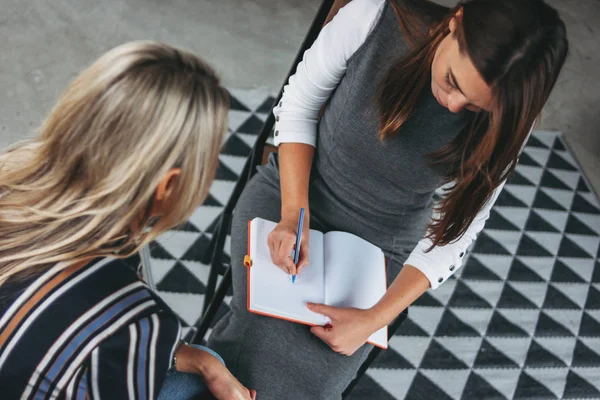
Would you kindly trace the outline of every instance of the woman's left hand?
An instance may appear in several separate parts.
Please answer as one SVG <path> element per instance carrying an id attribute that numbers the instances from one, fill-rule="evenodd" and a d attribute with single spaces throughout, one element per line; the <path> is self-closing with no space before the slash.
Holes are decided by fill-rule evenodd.
<path id="1" fill-rule="evenodd" d="M 307 306 L 311 311 L 324 315 L 330 318 L 331 324 L 324 327 L 320 326 L 312 327 L 311 332 L 322 340 L 336 352 L 349 356 L 353 354 L 367 341 L 371 334 L 380 329 L 375 326 L 375 321 L 371 310 L 367 310 L 352 308 L 342 308 L 329 306 L 321 304 L 308 303 Z"/>
<path id="2" fill-rule="evenodd" d="M 204 375 L 206 385 L 214 397 L 218 400 L 256 400 L 256 391 L 247 389 L 236 379 L 224 365 L 217 361 L 212 368 L 210 373 Z"/>
<path id="3" fill-rule="evenodd" d="M 255 390 L 250 390 L 243 386 L 231 373 L 219 359 L 209 352 L 203 349 L 188 345 L 182 343 L 177 350 L 176 367 L 178 372 L 192 373 L 200 375 L 211 393 L 218 400 L 255 400 L 257 395 Z"/>

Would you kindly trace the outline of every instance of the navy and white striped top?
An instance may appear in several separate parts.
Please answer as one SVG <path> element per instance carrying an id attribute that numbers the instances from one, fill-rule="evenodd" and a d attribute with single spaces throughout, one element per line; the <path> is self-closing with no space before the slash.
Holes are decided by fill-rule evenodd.
<path id="1" fill-rule="evenodd" d="M 38 275 L 17 283 L 8 282 L 0 287 L 0 397 L 8 399 L 156 399 L 167 371 L 171 367 L 172 354 L 180 334 L 180 325 L 178 320 L 162 300 L 140 279 L 133 268 L 120 259 L 105 258 L 96 260 L 86 265 L 61 268 L 60 264 Z"/>

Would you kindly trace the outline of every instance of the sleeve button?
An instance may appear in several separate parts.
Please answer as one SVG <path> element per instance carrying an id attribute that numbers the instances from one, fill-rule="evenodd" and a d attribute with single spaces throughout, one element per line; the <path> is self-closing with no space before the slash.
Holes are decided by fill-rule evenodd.
<path id="1" fill-rule="evenodd" d="M 453 271 L 455 269 L 455 265 L 451 265 L 449 268 L 450 271 Z"/>
<path id="2" fill-rule="evenodd" d="M 464 255 L 464 252 L 462 252 L 458 255 L 461 257 L 465 256 Z"/>
<path id="3" fill-rule="evenodd" d="M 439 283 L 442 283 L 443 282 L 443 278 L 441 276 L 438 280 Z"/>

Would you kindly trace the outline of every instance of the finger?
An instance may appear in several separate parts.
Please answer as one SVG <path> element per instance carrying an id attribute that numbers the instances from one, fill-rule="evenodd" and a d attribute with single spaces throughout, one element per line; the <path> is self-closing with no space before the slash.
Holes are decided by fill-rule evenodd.
<path id="1" fill-rule="evenodd" d="M 287 266 L 277 265 L 285 274 L 292 275 L 292 272 Z"/>
<path id="2" fill-rule="evenodd" d="M 286 260 L 285 265 L 290 275 L 296 275 L 297 273 L 297 269 L 293 259 L 291 259 L 293 258 L 288 256 L 288 257 Z"/>
<path id="3" fill-rule="evenodd" d="M 301 246 L 300 252 L 300 256 L 298 266 L 297 268 L 299 274 L 303 268 L 309 264 L 309 256 L 308 247 L 306 243 L 305 245 Z"/>
<path id="4" fill-rule="evenodd" d="M 331 330 L 321 326 L 315 326 L 310 329 L 312 334 L 313 334 L 319 338 L 331 347 L 331 338 L 332 334 Z"/>
<path id="5" fill-rule="evenodd" d="M 309 262 L 307 258 L 300 260 L 297 269 L 297 274 L 301 274 L 305 267 L 308 267 Z"/>
<path id="6" fill-rule="evenodd" d="M 271 233 L 268 238 L 268 245 L 271 257 L 273 263 L 277 263 L 276 262 L 277 253 L 275 245 L 274 240 Z"/>
<path id="7" fill-rule="evenodd" d="M 339 314 L 339 308 L 330 306 L 324 304 L 320 304 L 312 303 L 308 302 L 310 303 L 307 303 L 307 308 L 312 311 L 326 316 L 332 319 L 334 321 Z"/>
<path id="8" fill-rule="evenodd" d="M 292 259 L 289 255 L 287 257 L 282 255 L 280 257 L 281 260 L 280 264 L 282 269 L 291 275 L 294 274 L 296 269 Z"/>
<path id="9" fill-rule="evenodd" d="M 286 263 L 281 261 L 279 255 L 277 257 L 277 262 L 274 263 L 285 273 L 288 274 L 292 274 L 292 270 L 290 268 Z"/>
<path id="10" fill-rule="evenodd" d="M 251 400 L 256 400 L 257 393 L 256 390 L 250 390 L 250 392 Z"/>
<path id="11" fill-rule="evenodd" d="M 277 267 L 281 269 L 284 273 L 289 274 L 290 272 L 287 266 L 282 264 L 279 259 L 279 255 L 277 249 L 276 251 L 277 246 L 273 241 L 269 242 L 269 246 L 271 255 L 271 260 Z"/>
<path id="12" fill-rule="evenodd" d="M 271 256 L 271 261 L 284 272 L 288 274 L 291 273 L 288 266 L 285 261 L 280 255 L 280 251 L 282 239 L 281 240 L 282 234 L 273 232 L 268 236 L 268 244 Z"/>
<path id="13" fill-rule="evenodd" d="M 279 248 L 277 252 L 279 261 L 281 266 L 288 270 L 288 273 L 292 274 L 296 273 L 296 266 L 291 256 L 295 243 L 295 238 L 293 234 L 289 234 L 291 235 L 287 235 L 281 240 Z"/>

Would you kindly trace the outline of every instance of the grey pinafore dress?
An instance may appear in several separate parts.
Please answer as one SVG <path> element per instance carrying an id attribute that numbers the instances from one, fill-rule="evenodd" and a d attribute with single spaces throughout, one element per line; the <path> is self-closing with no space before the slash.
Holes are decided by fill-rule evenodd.
<path id="1" fill-rule="evenodd" d="M 309 188 L 311 228 L 323 231 L 339 230 L 353 233 L 375 244 L 383 250 L 388 260 L 388 283 L 398 274 L 405 260 L 424 233 L 431 215 L 432 197 L 446 172 L 443 168 L 430 166 L 425 155 L 441 148 L 450 142 L 468 122 L 468 112 L 452 114 L 435 100 L 428 84 L 421 96 L 417 112 L 403 126 L 400 133 L 382 142 L 378 137 L 376 99 L 377 83 L 389 68 L 408 48 L 392 8 L 386 4 L 381 17 L 365 42 L 349 60 L 346 73 L 331 97 L 319 125 L 316 152 Z M 234 375 L 247 387 L 257 389 L 260 400 L 308 399 L 338 399 L 372 347 L 367 344 L 350 357 L 335 353 L 326 344 L 311 334 L 307 326 L 249 313 L 246 308 L 247 284 L 243 260 L 247 247 L 247 221 L 257 216 L 279 222 L 281 204 L 277 155 L 275 155 L 248 184 L 235 210 L 232 231 L 231 254 L 234 293 L 230 312 L 219 321 L 212 332 L 208 345 L 222 356 Z"/>

